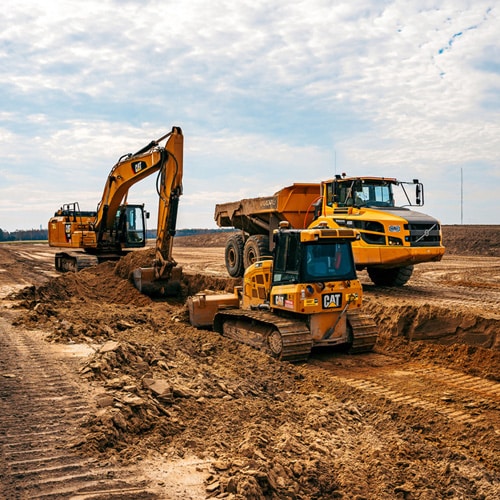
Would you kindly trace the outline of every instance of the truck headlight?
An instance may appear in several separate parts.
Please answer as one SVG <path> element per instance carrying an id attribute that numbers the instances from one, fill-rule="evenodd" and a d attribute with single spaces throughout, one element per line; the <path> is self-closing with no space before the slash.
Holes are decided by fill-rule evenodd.
<path id="1" fill-rule="evenodd" d="M 388 238 L 388 244 L 391 246 L 402 246 L 403 244 L 402 239 L 390 236 Z"/>

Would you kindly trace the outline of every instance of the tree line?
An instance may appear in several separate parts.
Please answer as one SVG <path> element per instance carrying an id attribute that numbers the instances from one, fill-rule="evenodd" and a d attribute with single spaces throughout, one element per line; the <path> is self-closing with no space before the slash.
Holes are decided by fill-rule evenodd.
<path id="1" fill-rule="evenodd" d="M 48 241 L 48 229 L 40 229 L 18 230 L 11 232 L 9 232 L 0 228 L 0 242 L 19 241 Z M 223 231 L 230 231 L 233 229 L 181 229 L 176 231 L 176 236 L 190 236 Z M 156 229 L 147 230 L 147 238 L 152 239 L 156 238 Z"/>
<path id="2" fill-rule="evenodd" d="M 0 228 L 0 242 L 15 241 L 33 241 L 48 240 L 48 229 L 40 229 L 18 230 L 11 232 L 4 230 Z"/>

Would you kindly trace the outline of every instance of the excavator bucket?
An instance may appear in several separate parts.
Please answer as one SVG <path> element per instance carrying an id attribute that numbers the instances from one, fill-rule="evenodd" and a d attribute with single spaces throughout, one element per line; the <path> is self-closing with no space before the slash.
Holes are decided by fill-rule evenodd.
<path id="1" fill-rule="evenodd" d="M 173 268 L 169 279 L 159 279 L 155 277 L 155 267 L 149 267 L 147 268 L 138 268 L 133 271 L 132 276 L 135 287 L 142 293 L 151 297 L 175 297 L 181 295 L 182 268 L 178 267 Z"/>

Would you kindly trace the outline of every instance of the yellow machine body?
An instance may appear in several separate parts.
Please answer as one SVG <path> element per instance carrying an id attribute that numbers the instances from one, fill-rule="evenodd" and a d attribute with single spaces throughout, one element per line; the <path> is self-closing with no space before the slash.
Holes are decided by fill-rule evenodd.
<path id="1" fill-rule="evenodd" d="M 377 338 L 376 326 L 370 318 L 361 314 L 362 298 L 362 287 L 356 275 L 350 242 L 357 240 L 357 232 L 347 229 L 334 230 L 323 227 L 306 230 L 276 230 L 275 235 L 275 247 L 273 258 L 257 261 L 246 269 L 242 286 L 237 288 L 233 294 L 208 294 L 203 292 L 187 299 L 191 324 L 198 327 L 211 326 L 217 331 L 242 342 L 267 350 L 275 357 L 296 361 L 307 358 L 312 348 L 345 345 L 358 352 L 371 350 Z"/>

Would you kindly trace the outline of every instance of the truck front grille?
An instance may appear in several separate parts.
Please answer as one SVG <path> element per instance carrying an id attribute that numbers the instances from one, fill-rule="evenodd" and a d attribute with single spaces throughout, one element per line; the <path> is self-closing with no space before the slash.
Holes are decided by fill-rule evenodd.
<path id="1" fill-rule="evenodd" d="M 405 225 L 405 229 L 409 230 L 410 234 L 409 238 L 410 246 L 416 247 L 433 246 L 439 246 L 441 239 L 440 225 L 436 222 L 435 223 L 423 222 L 421 223 L 417 222 L 413 222 Z"/>

